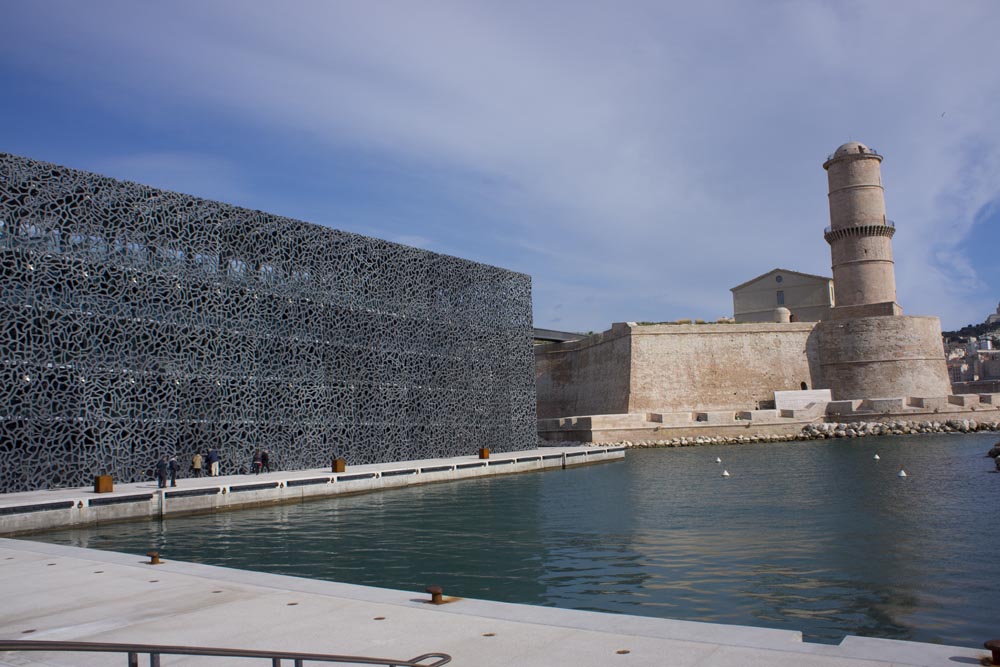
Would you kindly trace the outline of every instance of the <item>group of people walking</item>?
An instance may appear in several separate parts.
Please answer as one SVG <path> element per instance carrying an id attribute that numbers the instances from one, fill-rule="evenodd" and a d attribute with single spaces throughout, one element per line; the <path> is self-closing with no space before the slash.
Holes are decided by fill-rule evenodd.
<path id="1" fill-rule="evenodd" d="M 252 461 L 252 469 L 255 475 L 263 471 L 271 472 L 269 453 L 265 450 L 258 450 L 255 454 Z"/>
<path id="2" fill-rule="evenodd" d="M 176 481 L 180 466 L 174 454 L 168 460 L 165 455 L 161 455 L 154 467 L 154 471 L 158 484 L 158 488 L 164 488 L 169 477 L 171 486 L 177 486 Z"/>
<path id="3" fill-rule="evenodd" d="M 202 477 L 203 468 L 207 463 L 208 473 L 209 476 L 219 476 L 219 471 L 221 458 L 217 449 L 212 448 L 205 454 L 196 451 L 192 458 L 191 468 L 194 477 Z"/>
<path id="4" fill-rule="evenodd" d="M 215 477 L 219 476 L 221 458 L 217 448 L 211 448 L 206 453 L 194 452 L 191 461 L 191 472 L 194 477 L 201 477 L 204 471 L 207 476 Z M 166 455 L 161 455 L 154 467 L 154 474 L 157 480 L 159 488 L 165 488 L 169 479 L 170 486 L 177 486 L 176 481 L 181 468 L 176 456 L 172 455 L 168 459 Z M 264 472 L 271 472 L 270 457 L 267 450 L 257 450 L 252 458 L 251 470 L 255 475 Z M 239 471 L 246 472 L 246 467 Z"/>

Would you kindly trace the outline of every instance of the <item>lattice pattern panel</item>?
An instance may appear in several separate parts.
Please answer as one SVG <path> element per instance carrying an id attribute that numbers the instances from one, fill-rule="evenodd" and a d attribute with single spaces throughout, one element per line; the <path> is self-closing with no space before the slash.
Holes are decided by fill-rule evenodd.
<path id="1" fill-rule="evenodd" d="M 265 449 L 281 469 L 326 467 L 335 453 L 355 464 L 470 454 L 480 447 L 506 451 L 535 447 L 535 405 L 529 276 L 375 239 L 0 153 L 0 492 L 92 484 L 93 474 L 111 473 L 117 481 L 143 481 L 159 454 L 176 453 L 185 468 L 195 450 L 219 449 L 224 474 L 249 468 L 255 450 Z"/>

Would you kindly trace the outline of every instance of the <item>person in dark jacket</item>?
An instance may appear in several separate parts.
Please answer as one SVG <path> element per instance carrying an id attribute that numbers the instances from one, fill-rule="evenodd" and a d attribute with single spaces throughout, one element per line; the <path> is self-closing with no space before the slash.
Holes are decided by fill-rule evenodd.
<path id="1" fill-rule="evenodd" d="M 168 470 L 168 463 L 165 456 L 161 456 L 155 465 L 155 475 L 157 479 L 159 488 L 164 488 L 166 485 Z"/>
<path id="2" fill-rule="evenodd" d="M 208 451 L 207 461 L 209 465 L 209 471 L 211 476 L 215 477 L 219 475 L 219 465 L 220 457 L 218 451 L 213 447 Z"/>
<path id="3" fill-rule="evenodd" d="M 179 463 L 175 455 L 172 455 L 168 462 L 168 468 L 171 485 L 173 487 L 177 487 L 177 476 L 180 468 Z"/>
<path id="4" fill-rule="evenodd" d="M 269 464 L 269 455 L 267 450 L 262 450 L 260 457 L 261 461 L 261 469 L 266 472 L 272 472 Z"/>

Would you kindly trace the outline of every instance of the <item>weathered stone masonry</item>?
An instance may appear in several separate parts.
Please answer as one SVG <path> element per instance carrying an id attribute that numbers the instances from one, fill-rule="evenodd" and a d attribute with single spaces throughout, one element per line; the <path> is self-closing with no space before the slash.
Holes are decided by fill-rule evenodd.
<path id="1" fill-rule="evenodd" d="M 535 359 L 539 418 L 662 411 L 749 409 L 773 403 L 775 390 L 796 390 L 823 386 L 813 322 L 784 324 L 639 325 L 620 323 L 607 332 L 575 342 L 535 347 Z"/>

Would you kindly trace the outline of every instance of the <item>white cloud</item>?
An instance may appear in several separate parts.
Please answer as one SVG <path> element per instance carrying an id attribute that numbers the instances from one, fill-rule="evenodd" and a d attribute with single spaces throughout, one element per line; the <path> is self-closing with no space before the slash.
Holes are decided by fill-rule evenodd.
<path id="1" fill-rule="evenodd" d="M 391 160 L 477 175 L 494 184 L 474 194 L 498 213 L 482 224 L 482 239 L 511 239 L 477 249 L 477 258 L 533 274 L 538 326 L 551 325 L 559 303 L 559 327 L 602 330 L 613 320 L 713 318 L 731 311 L 729 287 L 778 265 L 813 273 L 829 273 L 829 253 L 821 234 L 827 220 L 824 156 L 846 140 L 859 139 L 883 151 L 889 213 L 900 225 L 895 241 L 900 301 L 908 313 L 941 313 L 954 323 L 980 320 L 976 268 L 959 254 L 960 241 L 970 232 L 974 213 L 1000 191 L 1000 137 L 994 121 L 1000 114 L 1000 48 L 994 34 L 1000 7 L 990 1 L 949 6 L 930 2 L 907 3 L 833 2 L 762 3 L 710 2 L 695 6 L 666 3 L 307 3 L 69 4 L 47 15 L 34 67 L 66 71 L 90 84 L 90 93 L 136 114 L 156 101 L 187 110 L 203 108 L 256 124 L 262 133 L 289 132 L 314 138 L 316 152 L 363 149 Z M 446 240 L 418 228 L 407 232 L 423 247 L 449 247 Z"/>

